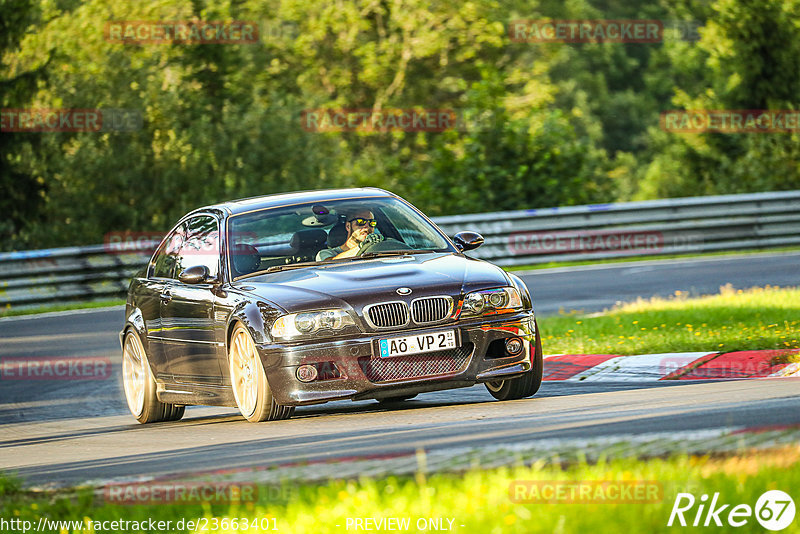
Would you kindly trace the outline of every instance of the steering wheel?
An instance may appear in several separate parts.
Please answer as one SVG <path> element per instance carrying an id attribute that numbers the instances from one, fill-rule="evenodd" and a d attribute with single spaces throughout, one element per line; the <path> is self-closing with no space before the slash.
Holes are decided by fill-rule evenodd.
<path id="1" fill-rule="evenodd" d="M 391 238 L 386 238 L 384 240 L 369 244 L 362 248 L 356 255 L 360 256 L 366 253 L 379 252 L 395 251 L 408 250 L 412 250 L 412 247 L 401 241 Z"/>

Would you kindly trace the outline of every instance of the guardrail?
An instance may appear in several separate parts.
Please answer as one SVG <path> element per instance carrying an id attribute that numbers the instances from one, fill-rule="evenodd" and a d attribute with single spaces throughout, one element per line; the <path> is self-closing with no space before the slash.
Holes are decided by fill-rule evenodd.
<path id="1" fill-rule="evenodd" d="M 465 230 L 477 231 L 485 237 L 485 244 L 468 255 L 506 266 L 535 264 L 557 261 L 589 260 L 654 255 L 665 255 L 793 246 L 800 245 L 800 191 L 700 197 L 461 215 L 434 218 L 434 222 L 449 235 Z M 0 307 L 20 308 L 69 300 L 92 300 L 124 296 L 129 279 L 146 264 L 150 253 L 109 253 L 107 245 L 0 253 Z"/>
<path id="2" fill-rule="evenodd" d="M 666 255 L 780 247 L 800 245 L 800 191 L 684 198 L 490 213 L 441 217 L 434 220 L 449 236 L 462 229 L 475 230 L 484 236 L 485 244 L 470 255 L 502 265 L 528 265 L 547 262 L 604 259 L 648 255 Z"/>

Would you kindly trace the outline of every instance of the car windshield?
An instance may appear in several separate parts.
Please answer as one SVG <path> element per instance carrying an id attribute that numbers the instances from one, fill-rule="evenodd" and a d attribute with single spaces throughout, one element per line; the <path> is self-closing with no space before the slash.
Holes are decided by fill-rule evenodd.
<path id="1" fill-rule="evenodd" d="M 358 228 L 370 229 L 372 245 L 363 247 L 364 257 L 405 252 L 411 254 L 426 252 L 455 252 L 454 248 L 439 231 L 407 203 L 391 196 L 310 203 L 282 208 L 270 208 L 234 216 L 228 220 L 228 252 L 233 279 L 264 270 L 276 270 L 302 264 L 337 261 L 334 257 L 341 252 L 350 232 Z"/>

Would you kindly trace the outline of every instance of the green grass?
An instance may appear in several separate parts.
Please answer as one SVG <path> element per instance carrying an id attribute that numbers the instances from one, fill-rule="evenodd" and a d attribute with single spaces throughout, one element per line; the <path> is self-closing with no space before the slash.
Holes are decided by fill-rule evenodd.
<path id="1" fill-rule="evenodd" d="M 42 515 L 50 519 L 99 521 L 121 519 L 132 521 L 153 518 L 168 520 L 207 518 L 269 518 L 276 523 L 279 532 L 310 533 L 346 532 L 348 518 L 410 518 L 413 525 L 418 518 L 451 518 L 454 532 L 507 533 L 663 532 L 670 530 L 666 525 L 677 494 L 685 491 L 695 495 L 720 493 L 719 502 L 754 506 L 760 494 L 771 489 L 782 489 L 797 498 L 796 488 L 800 487 L 800 448 L 792 446 L 759 452 L 749 451 L 726 457 L 675 456 L 671 458 L 602 460 L 593 464 L 582 462 L 565 466 L 555 462 L 486 470 L 474 469 L 464 473 L 389 477 L 378 480 L 365 479 L 293 486 L 292 499 L 228 505 L 113 506 L 95 502 L 88 492 L 72 495 L 43 496 L 26 493 L 13 483 L 0 482 L 0 516 L 37 522 Z M 512 501 L 511 485 L 516 481 L 653 481 L 661 488 L 654 503 L 517 503 Z M 737 532 L 764 532 L 754 517 Z M 796 521 L 784 533 L 800 533 L 800 524 Z M 691 524 L 696 506 L 686 516 Z M 689 527 L 679 531 L 709 530 Z"/>
<path id="2" fill-rule="evenodd" d="M 720 294 L 695 298 L 690 298 L 679 292 L 670 299 L 654 298 L 621 305 L 599 316 L 594 314 L 548 317 L 539 319 L 545 354 L 615 354 L 624 355 L 654 353 L 702 351 L 729 352 L 739 350 L 800 348 L 800 288 L 777 288 L 769 287 L 744 290 L 733 290 L 729 287 L 721 288 Z"/>
<path id="3" fill-rule="evenodd" d="M 125 305 L 125 299 L 107 299 L 102 300 L 87 302 L 82 301 L 78 302 L 70 302 L 54 305 L 46 305 L 29 308 L 21 308 L 7 307 L 0 310 L 0 318 L 5 317 L 63 311 L 81 309 L 86 309 L 99 308 Z"/>
<path id="4" fill-rule="evenodd" d="M 791 353 L 787 353 L 776 355 L 772 360 L 772 364 L 787 363 L 796 363 L 800 362 L 800 353 L 795 352 Z"/>
<path id="5" fill-rule="evenodd" d="M 791 252 L 800 251 L 800 247 L 781 247 L 772 249 L 749 249 L 737 251 L 724 251 L 701 253 L 666 255 L 644 255 L 606 259 L 602 259 L 567 261 L 556 261 L 545 263 L 502 267 L 508 271 L 525 271 L 564 267 L 591 265 L 623 263 L 632 262 L 662 260 L 701 258 L 724 256 L 740 256 L 762 254 L 771 254 L 783 252 Z"/>

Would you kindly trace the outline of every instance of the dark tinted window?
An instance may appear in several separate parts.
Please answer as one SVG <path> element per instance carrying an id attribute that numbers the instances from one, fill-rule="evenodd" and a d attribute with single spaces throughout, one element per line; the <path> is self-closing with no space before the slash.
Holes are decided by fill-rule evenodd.
<path id="1" fill-rule="evenodd" d="M 210 216 L 199 216 L 189 220 L 187 224 L 187 237 L 181 248 L 176 261 L 175 278 L 184 269 L 200 265 L 206 266 L 211 276 L 217 276 L 219 272 L 218 224 L 216 219 Z"/>
<path id="2" fill-rule="evenodd" d="M 173 278 L 175 275 L 175 268 L 177 261 L 179 251 L 184 242 L 186 229 L 184 223 L 177 228 L 167 237 L 154 258 L 152 270 L 152 276 L 158 278 Z"/>

